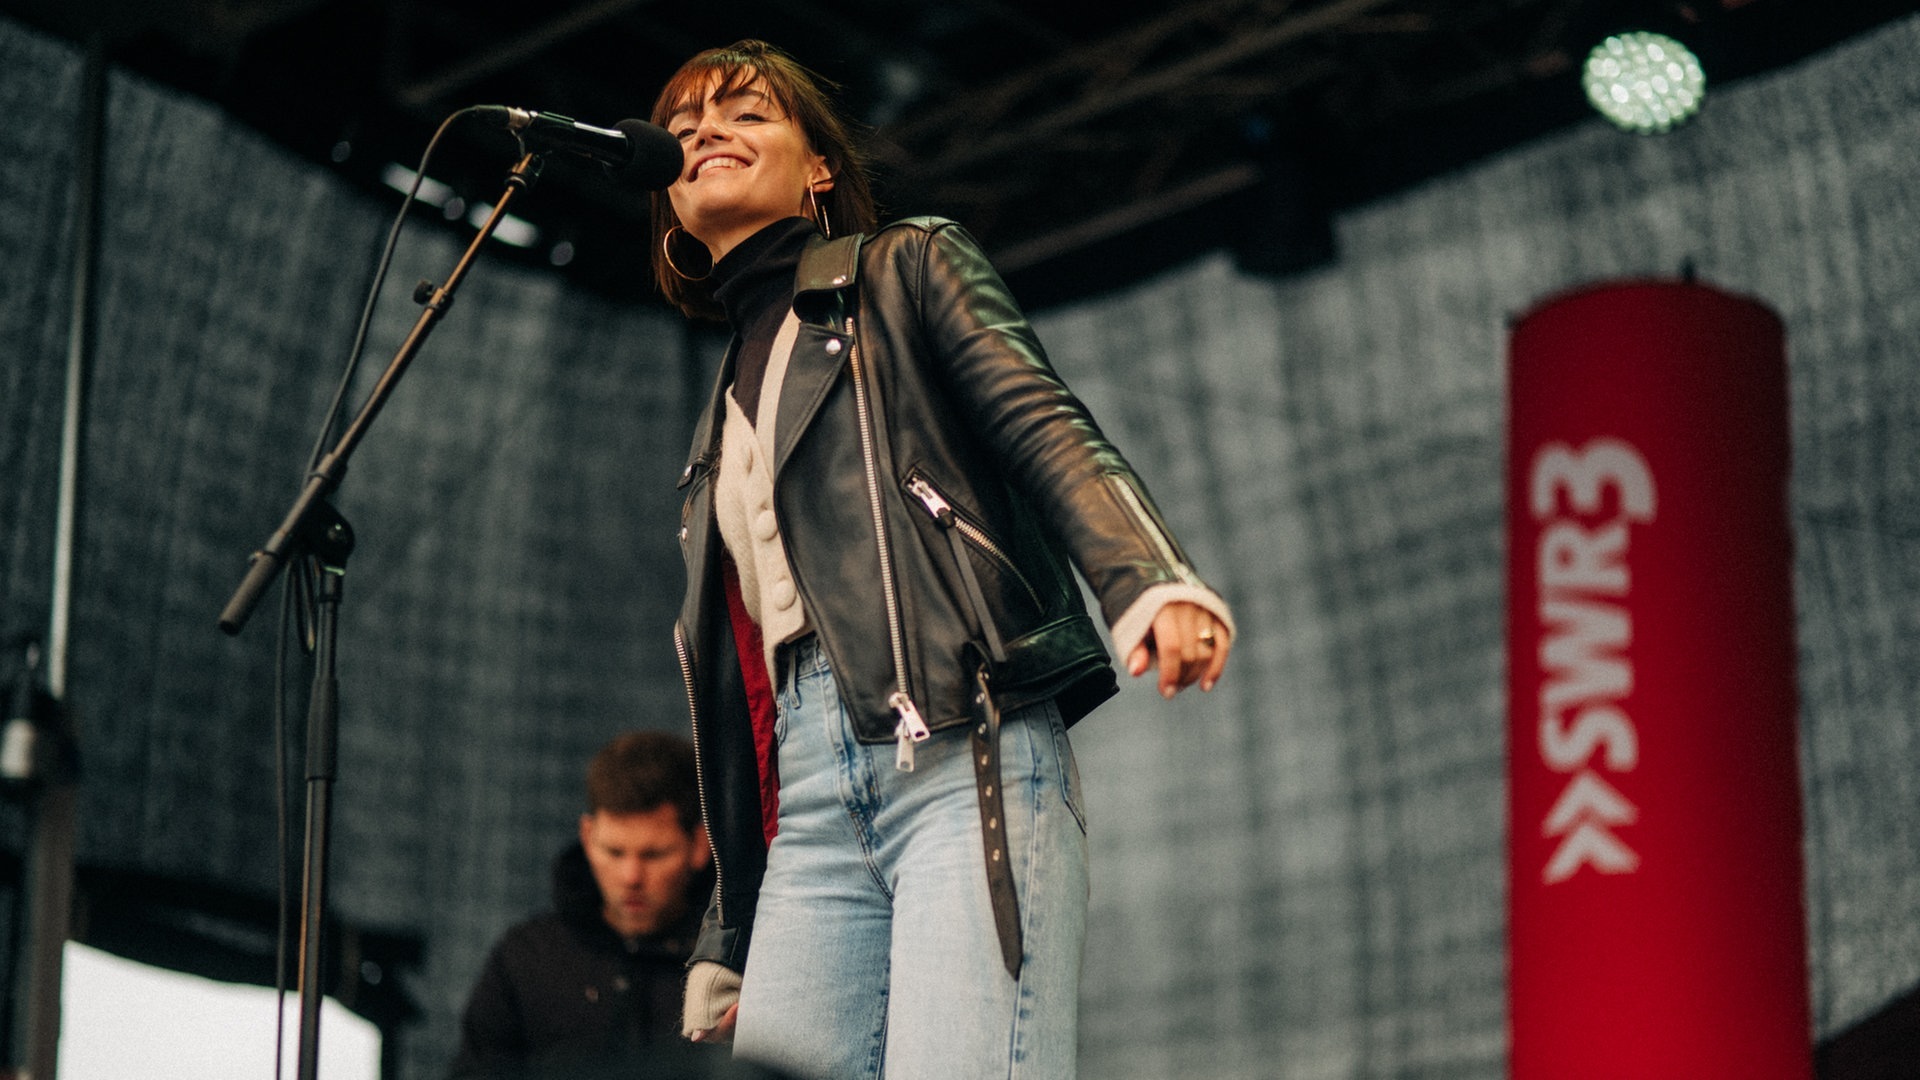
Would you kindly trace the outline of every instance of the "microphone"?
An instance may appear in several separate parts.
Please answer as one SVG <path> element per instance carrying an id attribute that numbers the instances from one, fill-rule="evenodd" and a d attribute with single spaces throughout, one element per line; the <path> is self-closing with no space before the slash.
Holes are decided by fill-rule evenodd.
<path id="1" fill-rule="evenodd" d="M 610 130 L 582 123 L 565 116 L 506 106 L 477 106 L 473 111 L 492 125 L 509 129 L 527 153 L 557 150 L 602 163 L 616 173 L 630 177 L 648 190 L 662 190 L 675 182 L 683 165 L 683 154 L 678 140 L 663 128 L 640 119 L 625 119 Z"/>

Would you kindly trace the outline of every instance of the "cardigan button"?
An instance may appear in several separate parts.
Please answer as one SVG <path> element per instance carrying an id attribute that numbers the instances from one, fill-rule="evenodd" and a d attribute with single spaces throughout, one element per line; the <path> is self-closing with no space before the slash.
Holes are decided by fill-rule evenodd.
<path id="1" fill-rule="evenodd" d="M 776 608 L 783 611 L 792 607 L 798 597 L 793 583 L 788 578 L 783 578 L 774 584 L 772 595 Z"/>
<path id="2" fill-rule="evenodd" d="M 763 542 L 772 541 L 778 533 L 777 520 L 771 508 L 758 512 L 754 519 L 755 538 Z"/>

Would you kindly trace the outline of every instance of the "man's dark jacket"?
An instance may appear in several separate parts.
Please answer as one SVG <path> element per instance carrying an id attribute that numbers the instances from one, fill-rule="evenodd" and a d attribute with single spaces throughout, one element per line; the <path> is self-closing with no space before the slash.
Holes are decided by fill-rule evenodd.
<path id="1" fill-rule="evenodd" d="M 449 1073 L 451 1080 L 518 1080 L 598 1075 L 608 1064 L 632 1058 L 650 1046 L 678 1044 L 685 965 L 694 943 L 712 876 L 701 873 L 689 884 L 689 911 L 673 928 L 628 942 L 604 921 L 602 899 L 582 848 L 576 843 L 556 858 L 553 868 L 553 910 L 515 925 L 495 943 L 463 1013 L 461 1044 Z"/>

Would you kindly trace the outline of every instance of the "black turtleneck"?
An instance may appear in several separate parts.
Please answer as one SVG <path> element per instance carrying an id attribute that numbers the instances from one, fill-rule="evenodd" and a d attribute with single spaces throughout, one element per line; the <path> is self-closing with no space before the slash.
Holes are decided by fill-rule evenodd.
<path id="1" fill-rule="evenodd" d="M 742 342 L 736 361 L 731 393 L 751 423 L 757 417 L 760 395 L 772 345 L 792 303 L 794 276 L 807 238 L 815 233 L 814 223 L 803 217 L 792 217 L 768 225 L 737 245 L 715 264 L 712 273 L 716 283 L 712 295 L 722 305 L 731 328 Z"/>

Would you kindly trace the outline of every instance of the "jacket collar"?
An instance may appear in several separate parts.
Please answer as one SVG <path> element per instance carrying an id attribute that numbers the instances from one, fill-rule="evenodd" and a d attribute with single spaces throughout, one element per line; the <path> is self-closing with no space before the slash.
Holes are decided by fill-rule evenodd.
<path id="1" fill-rule="evenodd" d="M 796 307 L 804 297 L 817 293 L 849 288 L 857 280 L 859 253 L 864 237 L 858 234 L 831 239 L 816 236 L 809 239 L 802 253 L 796 275 L 795 290 Z"/>
<path id="2" fill-rule="evenodd" d="M 583 847 L 577 841 L 559 853 L 552 864 L 550 882 L 552 903 L 555 910 L 568 921 L 587 925 L 601 921 L 602 899 Z"/>

